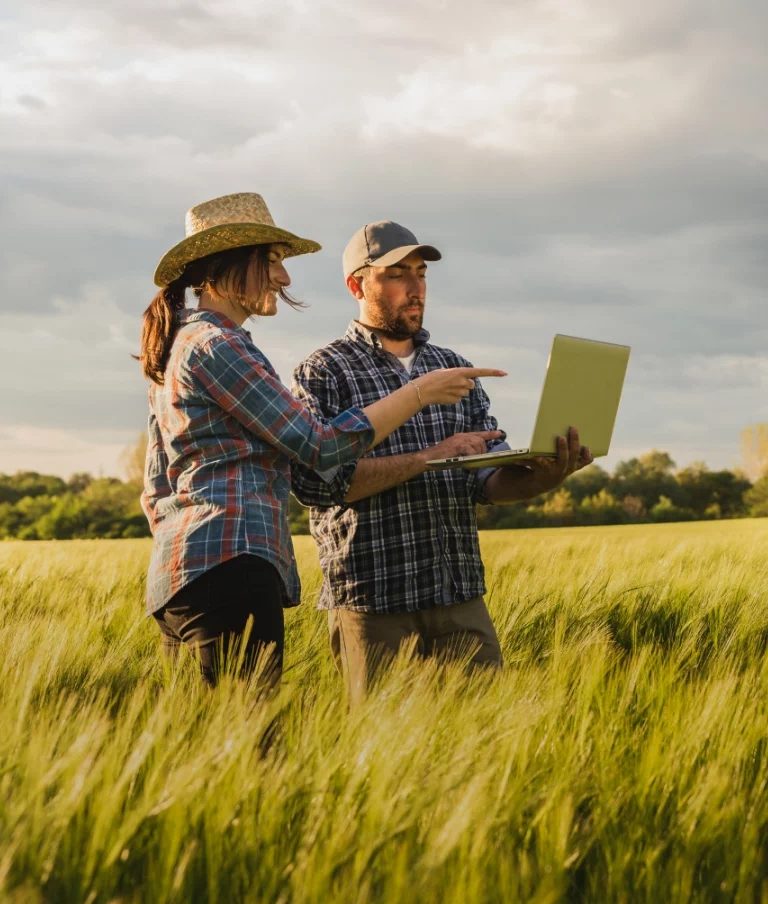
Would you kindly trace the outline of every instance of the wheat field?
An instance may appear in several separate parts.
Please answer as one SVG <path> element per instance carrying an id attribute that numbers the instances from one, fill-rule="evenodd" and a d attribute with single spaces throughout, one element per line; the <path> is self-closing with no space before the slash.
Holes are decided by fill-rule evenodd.
<path id="1" fill-rule="evenodd" d="M 155 624 L 143 617 L 143 590 L 149 541 L 0 543 L 0 899 L 4 902 L 375 902 L 768 902 L 768 602 L 768 519 L 696 524 L 489 532 L 482 537 L 491 608 L 507 663 L 502 673 L 465 675 L 462 667 L 400 661 L 362 708 L 347 712 L 327 646 L 324 617 L 313 609 L 320 573 L 310 538 L 296 539 L 306 602 L 287 614 L 286 672 L 279 697 L 263 704 L 249 685 L 227 677 L 214 692 L 204 687 L 189 656 L 172 668 L 159 659 Z"/>

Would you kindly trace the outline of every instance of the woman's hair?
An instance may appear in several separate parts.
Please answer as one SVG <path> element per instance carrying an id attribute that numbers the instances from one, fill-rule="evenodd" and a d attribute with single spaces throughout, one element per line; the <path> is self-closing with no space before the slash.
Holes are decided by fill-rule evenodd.
<path id="1" fill-rule="evenodd" d="M 180 324 L 178 313 L 185 307 L 185 291 L 190 287 L 199 299 L 205 289 L 215 289 L 217 294 L 227 294 L 244 307 L 249 269 L 254 266 L 256 279 L 256 297 L 261 298 L 269 289 L 269 264 L 268 255 L 270 244 L 227 249 L 188 263 L 179 277 L 160 290 L 144 312 L 140 354 L 139 359 L 145 376 L 161 386 L 164 381 L 164 374 L 174 338 Z M 305 307 L 282 288 L 276 291 L 280 298 L 294 308 Z"/>

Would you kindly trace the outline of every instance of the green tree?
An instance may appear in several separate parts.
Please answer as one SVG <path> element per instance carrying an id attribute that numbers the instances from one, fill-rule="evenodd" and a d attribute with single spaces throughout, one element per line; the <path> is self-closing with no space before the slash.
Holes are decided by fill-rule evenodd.
<path id="1" fill-rule="evenodd" d="M 744 495 L 744 501 L 752 517 L 768 517 L 768 475 L 759 479 Z"/>
<path id="2" fill-rule="evenodd" d="M 16 520 L 14 506 L 8 502 L 2 502 L 0 505 L 0 539 L 10 538 L 16 535 Z"/>
<path id="3" fill-rule="evenodd" d="M 84 472 L 80 472 L 72 475 L 67 482 L 66 486 L 68 491 L 75 494 L 81 493 L 93 482 L 94 478 L 90 473 Z"/>
<path id="4" fill-rule="evenodd" d="M 598 494 L 582 499 L 579 505 L 579 520 L 589 524 L 612 524 L 621 523 L 626 520 L 626 514 L 618 501 L 605 489 L 601 489 Z"/>
<path id="5" fill-rule="evenodd" d="M 88 529 L 88 504 L 82 499 L 70 493 L 57 498 L 52 508 L 38 519 L 35 523 L 36 532 L 39 539 L 72 539 L 86 536 Z"/>
<path id="6" fill-rule="evenodd" d="M 744 494 L 751 486 L 750 482 L 744 477 L 727 470 L 713 472 L 702 462 L 696 462 L 674 475 L 682 491 L 679 501 L 682 506 L 691 510 L 696 518 L 715 517 L 730 518 L 745 514 Z"/>
<path id="7" fill-rule="evenodd" d="M 85 536 L 112 538 L 144 536 L 149 536 L 149 528 L 140 505 L 140 496 L 137 485 L 130 483 L 124 483 L 115 478 L 100 478 L 92 482 L 80 497 L 87 506 L 88 527 Z"/>
<path id="8" fill-rule="evenodd" d="M 573 522 L 576 511 L 576 505 L 570 491 L 564 487 L 561 487 L 552 494 L 545 502 L 541 510 L 547 521 L 555 525 L 565 525 Z"/>
<path id="9" fill-rule="evenodd" d="M 629 496 L 639 498 L 642 502 L 645 510 L 649 510 L 664 494 L 676 504 L 681 503 L 681 491 L 672 473 L 675 466 L 674 462 L 667 452 L 652 450 L 642 456 L 618 463 L 607 488 L 617 499 L 623 499 Z"/>
<path id="10" fill-rule="evenodd" d="M 662 495 L 657 502 L 651 509 L 649 513 L 653 521 L 662 522 L 671 522 L 688 521 L 693 520 L 694 516 L 692 512 L 688 509 L 675 505 L 670 498 Z"/>
<path id="11" fill-rule="evenodd" d="M 24 472 L 20 471 L 13 475 L 0 474 L 0 502 L 16 503 L 25 497 L 54 496 L 63 494 L 68 489 L 65 481 L 58 477 L 40 474 L 32 471 Z"/>
<path id="12" fill-rule="evenodd" d="M 579 502 L 588 497 L 596 496 L 608 486 L 611 478 L 609 474 L 598 465 L 593 463 L 570 476 L 567 481 L 567 487 L 574 499 Z"/>
<path id="13" fill-rule="evenodd" d="M 510 529 L 538 527 L 544 522 L 540 507 L 519 503 L 513 504 L 481 506 L 477 506 L 476 511 L 478 528 L 482 530 L 495 529 Z"/>
<path id="14" fill-rule="evenodd" d="M 19 500 L 13 508 L 14 531 L 13 535 L 21 539 L 40 539 L 36 524 L 55 506 L 57 497 L 44 495 L 38 496 L 26 496 Z"/>

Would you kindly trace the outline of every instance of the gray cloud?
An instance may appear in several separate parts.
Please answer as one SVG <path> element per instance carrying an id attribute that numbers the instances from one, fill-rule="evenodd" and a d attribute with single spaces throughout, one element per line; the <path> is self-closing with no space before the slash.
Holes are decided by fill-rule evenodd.
<path id="1" fill-rule="evenodd" d="M 290 312 L 255 327 L 286 380 L 298 359 L 342 330 L 354 310 L 341 282 L 339 259 L 348 236 L 363 222 L 386 217 L 402 220 L 446 254 L 430 271 L 429 324 L 438 342 L 487 354 L 494 364 L 516 355 L 515 386 L 493 388 L 500 414 L 517 424 L 531 419 L 548 345 L 555 330 L 632 343 L 635 350 L 616 438 L 616 449 L 668 448 L 682 461 L 700 457 L 730 465 L 741 426 L 765 416 L 765 243 L 768 232 L 768 131 L 764 117 L 768 68 L 763 52 L 768 13 L 759 3 L 703 4 L 691 0 L 565 4 L 485 2 L 468 9 L 450 0 L 394 0 L 384 9 L 342 0 L 272 6 L 231 2 L 31 2 L 0 24 L 7 55 L 0 67 L 0 276 L 3 292 L 0 379 L 16 386 L 24 365 L 32 372 L 0 413 L 0 427 L 28 425 L 75 431 L 107 428 L 122 437 L 143 422 L 145 388 L 128 353 L 138 344 L 139 314 L 154 292 L 150 277 L 159 256 L 180 237 L 185 209 L 204 198 L 247 188 L 264 193 L 279 223 L 323 242 L 323 253 L 290 263 L 295 288 L 313 307 L 298 319 Z"/>

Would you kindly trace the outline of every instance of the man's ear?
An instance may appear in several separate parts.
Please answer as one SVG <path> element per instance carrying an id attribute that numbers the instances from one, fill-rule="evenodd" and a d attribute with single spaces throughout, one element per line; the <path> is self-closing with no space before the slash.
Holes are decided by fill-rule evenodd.
<path id="1" fill-rule="evenodd" d="M 362 280 L 357 277 L 353 274 L 352 274 L 347 277 L 346 282 L 348 289 L 353 296 L 354 297 L 359 300 L 363 299 L 364 295 L 362 285 Z"/>

